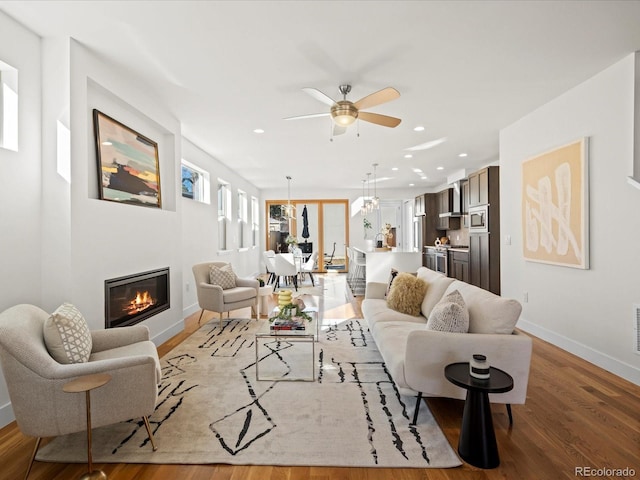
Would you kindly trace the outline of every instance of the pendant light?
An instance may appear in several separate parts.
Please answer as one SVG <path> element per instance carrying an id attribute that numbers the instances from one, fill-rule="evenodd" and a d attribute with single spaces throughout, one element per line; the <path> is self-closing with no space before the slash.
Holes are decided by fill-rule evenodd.
<path id="1" fill-rule="evenodd" d="M 377 177 L 376 172 L 378 164 L 379 163 L 375 163 L 373 164 L 374 170 L 374 196 L 372 200 L 372 209 L 374 210 L 378 210 L 379 208 L 379 199 L 377 195 Z"/>
<path id="2" fill-rule="evenodd" d="M 365 189 L 365 184 L 366 180 L 364 178 L 362 181 L 362 188 L 363 192 L 362 197 L 362 204 L 360 210 L 361 217 L 362 216 L 366 216 L 367 212 L 366 204 Z"/>
<path id="3" fill-rule="evenodd" d="M 285 217 L 289 219 L 293 217 L 294 212 L 294 208 L 291 203 L 290 185 L 292 177 L 290 176 L 286 176 L 286 177 L 288 184 L 287 204 L 285 207 Z"/>
<path id="4" fill-rule="evenodd" d="M 370 197 L 371 199 L 370 192 L 370 178 L 371 174 L 370 172 L 366 174 L 367 176 L 367 200 L 366 205 L 367 213 L 368 213 L 372 212 L 373 208 L 372 201 L 371 203 Z"/>

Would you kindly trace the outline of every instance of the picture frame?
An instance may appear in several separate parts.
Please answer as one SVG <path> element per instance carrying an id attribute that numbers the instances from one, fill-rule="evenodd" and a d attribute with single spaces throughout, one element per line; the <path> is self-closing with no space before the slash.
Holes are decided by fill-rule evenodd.
<path id="1" fill-rule="evenodd" d="M 528 261 L 589 270 L 589 195 L 588 140 L 586 137 L 522 161 L 522 245 L 524 258 Z"/>
<path id="2" fill-rule="evenodd" d="M 161 198 L 158 144 L 154 141 L 98 110 L 94 108 L 93 115 L 99 190 L 99 199 L 104 200 L 155 208 L 162 208 Z"/>

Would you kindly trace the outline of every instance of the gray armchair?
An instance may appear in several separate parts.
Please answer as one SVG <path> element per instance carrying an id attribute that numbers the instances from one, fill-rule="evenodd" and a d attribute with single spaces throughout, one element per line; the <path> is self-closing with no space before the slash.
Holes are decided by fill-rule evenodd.
<path id="1" fill-rule="evenodd" d="M 156 449 L 147 417 L 154 412 L 161 373 L 156 347 L 149 339 L 149 329 L 145 326 L 139 325 L 91 332 L 93 347 L 88 361 L 84 363 L 60 364 L 50 355 L 45 344 L 43 326 L 50 314 L 35 306 L 22 304 L 12 307 L 0 313 L 0 359 L 17 425 L 23 434 L 38 438 L 25 477 L 27 478 L 42 438 L 63 435 L 86 430 L 85 395 L 64 393 L 63 386 L 68 382 L 81 376 L 98 373 L 107 373 L 111 375 L 111 382 L 91 392 L 92 428 L 142 417 L 154 450 Z"/>
<path id="2" fill-rule="evenodd" d="M 210 284 L 210 269 L 211 265 L 222 267 L 229 264 L 223 262 L 207 262 L 194 265 L 192 269 L 194 276 L 199 307 L 202 309 L 198 323 L 199 325 L 205 310 L 220 313 L 220 325 L 222 325 L 223 312 L 229 312 L 240 308 L 251 307 L 251 316 L 257 316 L 257 305 L 259 289 L 259 280 L 238 278 L 236 280 L 236 286 L 232 288 L 223 289 L 221 285 Z"/>

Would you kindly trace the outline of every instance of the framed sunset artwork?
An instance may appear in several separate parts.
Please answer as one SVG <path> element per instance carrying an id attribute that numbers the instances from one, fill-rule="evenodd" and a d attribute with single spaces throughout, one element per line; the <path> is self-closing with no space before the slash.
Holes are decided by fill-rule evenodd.
<path id="1" fill-rule="evenodd" d="M 158 147 L 157 143 L 98 110 L 94 109 L 93 113 L 97 160 L 98 166 L 99 191 L 100 199 L 122 203 L 151 207 L 161 208 L 160 177 Z"/>

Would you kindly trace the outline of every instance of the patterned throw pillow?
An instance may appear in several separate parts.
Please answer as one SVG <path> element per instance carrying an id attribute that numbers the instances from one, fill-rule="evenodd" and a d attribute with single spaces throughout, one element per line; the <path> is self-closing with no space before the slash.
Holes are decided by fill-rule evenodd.
<path id="1" fill-rule="evenodd" d="M 64 303 L 49 316 L 45 322 L 43 331 L 45 343 L 48 351 L 55 360 L 62 364 L 83 363 L 87 362 L 91 353 L 92 347 L 92 338 L 86 320 L 75 306 L 69 303 Z"/>
<path id="2" fill-rule="evenodd" d="M 420 313 L 421 304 L 427 291 L 428 285 L 424 280 L 418 278 L 410 273 L 401 272 L 397 275 L 394 280 L 387 299 L 387 303 L 388 307 L 399 312 L 414 316 L 418 316 Z"/>
<path id="3" fill-rule="evenodd" d="M 236 288 L 236 276 L 232 269 L 231 264 L 226 264 L 225 266 L 219 267 L 215 265 L 210 265 L 210 284 L 217 285 L 225 289 Z"/>
<path id="4" fill-rule="evenodd" d="M 426 327 L 427 329 L 439 331 L 463 333 L 467 333 L 469 328 L 469 315 L 467 307 L 462 296 L 458 290 L 454 290 L 439 301 L 434 307 L 429 316 Z"/>

